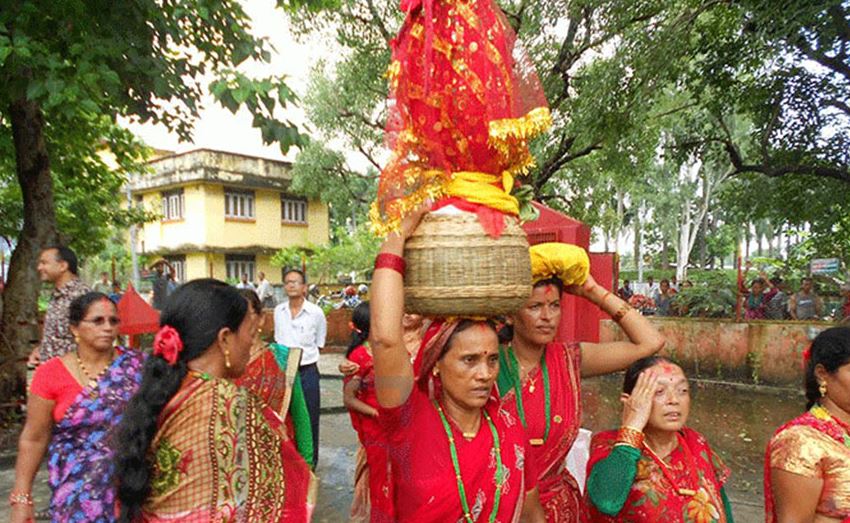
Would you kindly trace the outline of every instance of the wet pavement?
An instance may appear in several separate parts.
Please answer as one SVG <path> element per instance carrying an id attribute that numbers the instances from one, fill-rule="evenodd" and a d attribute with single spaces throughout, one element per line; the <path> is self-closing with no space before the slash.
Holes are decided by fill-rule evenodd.
<path id="1" fill-rule="evenodd" d="M 802 394 L 794 390 L 747 387 L 704 381 L 692 384 L 693 398 L 689 425 L 705 435 L 712 446 L 733 471 L 727 490 L 732 503 L 736 523 L 763 523 L 762 471 L 765 446 L 776 427 L 799 414 L 805 405 Z M 358 446 L 356 435 L 351 427 L 349 416 L 342 406 L 342 383 L 336 367 L 343 357 L 339 354 L 324 354 L 320 362 L 322 396 L 321 439 L 317 472 L 320 482 L 319 497 L 314 518 L 316 522 L 346 522 L 352 496 L 355 454 Z M 589 379 L 583 382 L 583 426 L 594 431 L 606 430 L 618 426 L 620 414 L 619 394 L 621 385 L 621 376 Z M 7 438 L 0 449 L 0 500 L 6 500 L 14 481 L 15 438 Z M 38 506 L 45 507 L 49 497 L 45 471 L 41 470 L 34 494 Z M 8 505 L 0 502 L 0 521 L 8 521 Z"/>

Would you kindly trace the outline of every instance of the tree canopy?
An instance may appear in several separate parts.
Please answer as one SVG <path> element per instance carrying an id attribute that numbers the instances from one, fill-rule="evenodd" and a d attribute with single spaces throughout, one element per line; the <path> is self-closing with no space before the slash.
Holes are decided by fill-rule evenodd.
<path id="1" fill-rule="evenodd" d="M 698 240 L 700 257 L 731 254 L 734 244 L 727 227 L 769 221 L 777 231 L 807 228 L 823 248 L 847 244 L 846 230 L 833 224 L 833 212 L 850 210 L 850 203 L 839 199 L 847 191 L 850 126 L 846 103 L 850 90 L 848 5 L 842 1 L 811 2 L 752 0 L 731 3 L 713 0 L 651 0 L 633 3 L 610 0 L 505 0 L 499 2 L 540 75 L 556 122 L 548 137 L 533 144 L 537 166 L 526 181 L 538 199 L 596 227 L 612 237 L 634 225 L 643 229 L 649 241 L 672 247 L 679 242 L 680 218 L 685 207 L 696 222 L 685 244 Z M 347 0 L 328 10 L 293 12 L 294 25 L 305 35 L 335 29 L 340 50 L 338 62 L 317 66 L 305 105 L 318 139 L 295 161 L 296 182 L 316 193 L 331 192 L 362 209 L 380 169 L 387 89 L 384 74 L 389 61 L 388 44 L 403 19 L 394 0 Z M 710 180 L 682 185 L 682 166 L 697 159 Z M 673 210 L 672 193 L 687 189 L 689 196 Z"/>

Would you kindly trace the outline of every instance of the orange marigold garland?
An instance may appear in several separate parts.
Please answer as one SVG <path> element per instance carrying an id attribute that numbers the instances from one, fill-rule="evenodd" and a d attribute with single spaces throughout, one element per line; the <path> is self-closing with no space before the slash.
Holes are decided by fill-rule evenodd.
<path id="1" fill-rule="evenodd" d="M 498 237 L 504 224 L 503 215 L 517 215 L 518 205 L 510 193 L 515 177 L 526 173 L 535 164 L 527 142 L 551 126 L 551 116 L 534 68 L 519 47 L 514 33 L 502 13 L 492 0 L 402 0 L 401 7 L 408 14 L 399 34 L 391 43 L 392 61 L 388 71 L 390 90 L 386 138 L 393 155 L 381 174 L 377 197 L 370 214 L 374 232 L 384 235 L 398 228 L 403 217 L 427 199 L 455 204 L 463 209 L 477 212 L 488 233 Z"/>

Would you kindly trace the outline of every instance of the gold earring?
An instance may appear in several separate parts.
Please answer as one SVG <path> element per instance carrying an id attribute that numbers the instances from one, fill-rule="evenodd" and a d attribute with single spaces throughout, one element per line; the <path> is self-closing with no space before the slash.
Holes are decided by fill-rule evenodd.
<path id="1" fill-rule="evenodd" d="M 231 365 L 229 357 L 229 349 L 225 348 L 224 350 L 225 364 L 226 369 L 230 369 Z"/>
<path id="2" fill-rule="evenodd" d="M 79 335 L 75 334 L 74 336 L 74 340 L 76 344 L 80 344 L 79 343 L 80 340 Z"/>
<path id="3" fill-rule="evenodd" d="M 826 397 L 827 393 L 827 385 L 825 381 L 824 382 L 820 382 L 819 386 L 819 390 L 821 397 Z"/>
<path id="4" fill-rule="evenodd" d="M 432 370 L 432 375 L 435 377 L 439 375 L 439 371 L 437 367 L 434 367 Z"/>

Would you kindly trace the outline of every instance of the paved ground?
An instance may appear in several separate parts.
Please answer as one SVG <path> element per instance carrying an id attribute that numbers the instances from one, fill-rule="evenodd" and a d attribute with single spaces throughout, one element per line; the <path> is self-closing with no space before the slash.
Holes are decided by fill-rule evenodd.
<path id="1" fill-rule="evenodd" d="M 320 363 L 322 394 L 321 443 L 317 472 L 320 482 L 319 497 L 314 522 L 340 522 L 346 520 L 351 501 L 354 470 L 354 458 L 358 444 L 348 416 L 342 407 L 342 384 L 336 367 L 342 357 L 338 354 L 324 354 Z M 729 493 L 733 506 L 736 523 L 760 523 L 764 521 L 760 484 L 761 473 L 757 468 L 746 464 L 759 462 L 764 448 L 761 441 L 748 442 L 742 447 L 727 446 L 724 441 L 720 441 L 728 452 L 738 453 L 744 448 L 747 455 L 735 455 L 729 460 L 735 475 Z M 616 386 L 616 380 L 606 382 L 591 382 L 585 388 L 586 425 L 592 428 L 609 423 L 617 415 L 612 402 L 604 401 L 611 393 L 608 389 Z M 0 521 L 8 521 L 8 505 L 4 502 L 14 483 L 14 465 L 16 441 L 9 437 L 0 450 Z M 696 408 L 703 404 L 709 412 L 694 411 L 695 422 L 709 417 L 703 424 L 714 423 L 715 404 L 709 404 L 707 393 L 704 398 L 697 396 L 694 403 Z M 45 471 L 41 470 L 34 494 L 38 506 L 46 506 L 49 496 Z M 775 400 L 768 396 L 763 403 L 746 404 L 746 410 L 758 410 Z M 742 433 L 739 420 L 729 420 L 737 426 L 730 428 L 736 441 Z M 775 426 L 773 420 L 758 418 L 767 427 Z M 709 437 L 709 441 L 724 440 L 721 435 Z M 752 399 L 753 393 L 740 392 L 740 395 Z M 716 394 L 712 388 L 711 397 Z"/>

